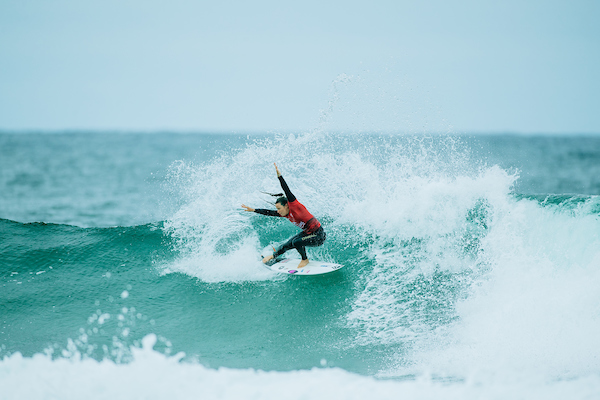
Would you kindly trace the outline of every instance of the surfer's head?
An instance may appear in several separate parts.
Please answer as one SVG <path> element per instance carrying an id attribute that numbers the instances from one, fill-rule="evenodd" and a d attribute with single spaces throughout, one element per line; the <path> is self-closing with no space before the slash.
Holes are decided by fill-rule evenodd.
<path id="1" fill-rule="evenodd" d="M 276 202 L 275 205 L 278 213 L 283 217 L 288 215 L 289 213 L 289 207 L 288 202 L 286 197 L 279 197 Z"/>

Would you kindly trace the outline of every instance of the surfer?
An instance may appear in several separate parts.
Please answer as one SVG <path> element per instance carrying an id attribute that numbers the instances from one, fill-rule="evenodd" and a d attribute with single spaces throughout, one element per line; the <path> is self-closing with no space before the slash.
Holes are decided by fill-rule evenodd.
<path id="1" fill-rule="evenodd" d="M 242 208 L 246 211 L 253 212 L 269 216 L 284 217 L 302 230 L 301 232 L 291 238 L 277 250 L 273 254 L 263 258 L 263 264 L 277 257 L 294 248 L 301 254 L 301 261 L 297 268 L 305 267 L 309 262 L 306 252 L 305 247 L 314 247 L 322 245 L 326 238 L 326 234 L 320 223 L 296 198 L 291 192 L 287 184 L 281 174 L 276 164 L 274 163 L 278 179 L 285 195 L 281 194 L 271 195 L 278 197 L 275 204 L 277 210 L 259 209 L 255 209 L 242 204 Z"/>

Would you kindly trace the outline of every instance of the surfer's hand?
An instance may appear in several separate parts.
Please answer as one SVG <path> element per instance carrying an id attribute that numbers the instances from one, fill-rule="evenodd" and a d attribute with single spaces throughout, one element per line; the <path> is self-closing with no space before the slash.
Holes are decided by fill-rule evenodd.
<path id="1" fill-rule="evenodd" d="M 282 176 L 281 175 L 281 174 L 275 162 L 274 165 L 276 170 L 277 176 L 278 177 Z"/>
<path id="2" fill-rule="evenodd" d="M 253 212 L 256 210 L 243 204 L 241 206 L 245 211 L 249 212 Z"/>

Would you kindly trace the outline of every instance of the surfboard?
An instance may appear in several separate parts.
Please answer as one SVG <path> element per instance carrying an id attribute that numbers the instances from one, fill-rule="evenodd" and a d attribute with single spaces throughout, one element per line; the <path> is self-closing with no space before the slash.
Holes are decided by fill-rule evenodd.
<path id="1" fill-rule="evenodd" d="M 333 263 L 321 261 L 310 260 L 308 264 L 302 268 L 297 268 L 301 261 L 300 257 L 292 258 L 279 257 L 262 265 L 274 272 L 286 274 L 303 275 L 316 275 L 328 273 L 336 271 L 342 268 L 342 264 Z M 269 244 L 261 253 L 261 260 L 267 255 L 273 254 L 273 246 Z"/>

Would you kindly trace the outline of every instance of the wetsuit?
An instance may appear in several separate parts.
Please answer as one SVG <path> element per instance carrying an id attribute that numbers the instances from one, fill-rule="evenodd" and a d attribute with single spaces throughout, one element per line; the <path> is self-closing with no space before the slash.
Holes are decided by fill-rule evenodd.
<path id="1" fill-rule="evenodd" d="M 286 218 L 303 231 L 292 237 L 277 250 L 273 253 L 276 258 L 292 248 L 296 248 L 304 261 L 308 259 L 306 254 L 305 247 L 313 247 L 322 245 L 326 239 L 326 235 L 320 223 L 295 197 L 291 192 L 283 177 L 278 177 L 282 188 L 288 201 L 289 213 Z M 255 212 L 264 215 L 281 217 L 277 211 L 265 209 L 255 209 Z"/>

